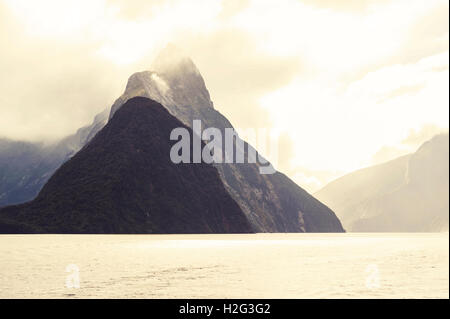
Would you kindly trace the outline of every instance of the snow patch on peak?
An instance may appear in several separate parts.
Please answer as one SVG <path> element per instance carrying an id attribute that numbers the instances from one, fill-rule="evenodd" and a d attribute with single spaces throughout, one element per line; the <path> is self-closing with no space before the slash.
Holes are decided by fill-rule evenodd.
<path id="1" fill-rule="evenodd" d="M 152 73 L 151 76 L 152 80 L 155 82 L 158 87 L 159 90 L 164 94 L 168 92 L 170 88 L 169 87 L 167 83 L 159 76 L 156 73 Z"/>
<path id="2" fill-rule="evenodd" d="M 207 108 L 214 108 L 204 81 L 195 64 L 178 49 L 172 45 L 168 45 L 159 55 L 155 60 L 152 67 L 152 71 L 144 71 L 133 74 L 129 79 L 124 93 L 114 104 L 111 109 L 110 119 L 119 107 L 132 97 L 141 96 L 152 99 L 160 103 L 186 124 L 192 116 L 192 112 Z"/>

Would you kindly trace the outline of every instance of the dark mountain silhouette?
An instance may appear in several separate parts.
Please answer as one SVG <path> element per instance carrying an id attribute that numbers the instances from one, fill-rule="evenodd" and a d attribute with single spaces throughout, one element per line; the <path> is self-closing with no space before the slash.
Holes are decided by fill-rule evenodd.
<path id="1" fill-rule="evenodd" d="M 366 168 L 346 175 L 332 182 L 319 191 L 316 196 L 335 210 L 348 231 L 361 232 L 421 232 L 448 231 L 449 221 L 449 133 L 436 136 L 421 146 L 416 152 L 376 166 Z"/>
<path id="2" fill-rule="evenodd" d="M 278 172 L 271 175 L 260 174 L 259 164 L 244 163 L 246 164 L 223 163 L 215 165 L 227 190 L 240 206 L 255 229 L 259 232 L 344 232 L 342 226 L 334 212 L 310 195 L 284 175 Z M 185 56 L 174 45 L 169 45 L 156 59 L 152 67 L 152 71 L 146 71 L 133 74 L 129 79 L 124 94 L 116 100 L 111 109 L 111 117 L 118 110 L 125 101 L 135 96 L 145 96 L 160 102 L 172 114 L 188 126 L 192 125 L 193 120 L 201 120 L 204 127 L 212 127 L 220 129 L 224 137 L 225 128 L 234 128 L 231 124 L 222 114 L 215 110 L 204 81 L 199 71 L 191 59 Z M 244 149 L 234 149 L 246 153 L 252 146 L 244 142 Z"/>
<path id="3" fill-rule="evenodd" d="M 172 128 L 185 126 L 157 102 L 141 97 L 128 100 L 115 114 L 104 128 L 76 155 L 60 167 L 43 188 L 35 200 L 21 205 L 6 207 L 0 210 L 0 233 L 11 233 L 35 232 L 44 233 L 238 233 L 253 232 L 250 224 L 238 205 L 226 191 L 214 166 L 205 163 L 195 164 L 173 164 L 170 158 L 170 149 L 174 142 L 169 139 Z"/>
<path id="4" fill-rule="evenodd" d="M 239 205 L 256 231 L 261 232 L 340 232 L 344 231 L 340 222 L 332 210 L 327 207 L 279 172 L 271 175 L 262 175 L 259 171 L 260 164 L 231 164 L 226 163 L 215 165 L 228 192 Z M 128 99 L 138 96 L 147 97 L 161 103 L 173 115 L 186 125 L 191 126 L 193 120 L 199 119 L 205 127 L 215 127 L 224 132 L 225 128 L 233 128 L 231 124 L 222 114 L 215 110 L 204 81 L 199 71 L 191 59 L 181 54 L 177 48 L 169 45 L 157 58 L 152 67 L 152 71 L 146 71 L 133 74 L 129 79 L 124 94 L 111 106 L 110 119 Z M 82 128 L 75 134 L 58 143 L 55 152 L 44 151 L 39 154 L 43 160 L 33 162 L 17 170 L 4 168 L 4 178 L 10 182 L 0 185 L 0 206 L 22 202 L 33 198 L 56 169 L 91 139 L 106 123 L 105 112 L 97 116 L 92 125 Z M 247 152 L 255 149 L 244 141 L 244 149 L 239 149 L 235 152 Z M 15 156 L 14 161 L 21 162 L 23 158 Z M 242 140 L 238 136 L 236 142 Z M 0 172 L 2 171 L 0 159 Z"/>

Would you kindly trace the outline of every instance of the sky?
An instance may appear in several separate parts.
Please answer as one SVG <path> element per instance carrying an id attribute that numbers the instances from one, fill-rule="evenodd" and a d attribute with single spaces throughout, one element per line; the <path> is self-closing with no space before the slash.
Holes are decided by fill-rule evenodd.
<path id="1" fill-rule="evenodd" d="M 171 1 L 81 0 L 0 0 L 0 137 L 32 141 L 53 141 L 75 132 L 78 128 L 91 122 L 95 115 L 112 104 L 123 91 L 128 77 L 134 72 L 147 70 L 158 51 L 171 41 L 191 57 L 203 75 L 216 109 L 222 113 L 238 128 L 267 128 L 277 133 L 279 144 L 277 167 L 310 192 L 314 192 L 336 177 L 363 167 L 380 163 L 413 151 L 434 135 L 448 130 L 449 96 L 449 4 L 447 0 L 253 0 L 175 0 Z"/>

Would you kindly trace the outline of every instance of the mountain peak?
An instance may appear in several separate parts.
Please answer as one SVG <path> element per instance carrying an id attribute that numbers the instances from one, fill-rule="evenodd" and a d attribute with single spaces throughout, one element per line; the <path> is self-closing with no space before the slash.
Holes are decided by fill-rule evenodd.
<path id="1" fill-rule="evenodd" d="M 196 108 L 209 107 L 214 108 L 204 80 L 200 72 L 192 60 L 179 48 L 172 44 L 168 44 L 158 55 L 152 64 L 151 70 L 157 75 L 151 75 L 166 83 L 170 90 L 175 105 L 182 106 L 190 106 Z M 161 81 L 158 81 L 157 85 L 161 85 Z"/>
<path id="2" fill-rule="evenodd" d="M 125 92 L 114 104 L 111 109 L 110 118 L 114 115 L 118 108 L 131 98 L 138 96 L 146 97 L 154 100 L 160 103 L 170 111 L 174 115 L 181 119 L 186 124 L 188 124 L 188 116 L 183 116 L 189 113 L 189 109 L 194 109 L 198 110 L 208 108 L 214 108 L 204 80 L 199 71 L 192 60 L 173 44 L 168 44 L 158 55 L 152 64 L 151 71 L 146 71 L 134 73 L 128 80 Z"/>

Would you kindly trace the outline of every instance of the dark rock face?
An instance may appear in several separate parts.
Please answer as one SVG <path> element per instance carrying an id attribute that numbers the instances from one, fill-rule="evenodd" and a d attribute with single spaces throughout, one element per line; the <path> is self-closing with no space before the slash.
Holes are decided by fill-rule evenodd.
<path id="1" fill-rule="evenodd" d="M 0 212 L 0 232 L 5 233 L 37 232 L 42 233 L 244 233 L 253 231 L 245 215 L 237 204 L 226 191 L 214 166 L 205 163 L 193 164 L 173 164 L 170 159 L 170 150 L 174 142 L 169 140 L 171 129 L 185 126 L 171 115 L 157 102 L 141 97 L 131 99 L 121 107 L 105 127 L 76 155 L 60 167 L 43 188 L 36 199 L 25 204 L 3 208 Z"/>
<path id="2" fill-rule="evenodd" d="M 215 164 L 226 190 L 239 205 L 256 232 L 344 232 L 343 227 L 333 211 L 305 191 L 284 175 L 278 172 L 272 175 L 260 175 L 259 164 L 224 164 Z M 194 120 L 201 120 L 204 127 L 216 127 L 224 133 L 225 128 L 233 128 L 231 124 L 222 114 L 215 110 L 203 78 L 191 59 L 182 55 L 174 46 L 168 46 L 155 61 L 151 71 L 146 71 L 133 74 L 129 79 L 124 94 L 111 106 L 110 120 L 126 101 L 137 96 L 146 97 L 159 102 L 173 115 L 187 126 L 191 126 Z M 79 130 L 76 134 L 61 141 L 56 148 L 56 153 L 47 151 L 43 152 L 43 160 L 38 163 L 45 164 L 43 169 L 36 169 L 37 165 L 32 162 L 30 175 L 24 170 L 18 170 L 19 174 L 13 174 L 11 170 L 5 170 L 7 177 L 15 176 L 10 188 L 0 184 L 0 206 L 18 203 L 33 199 L 44 184 L 57 168 L 74 154 L 94 136 L 107 123 L 107 114 L 103 112 L 97 116 L 93 124 Z M 254 147 L 244 142 L 244 153 Z M 13 198 L 11 194 L 12 189 L 20 196 Z M 24 185 L 21 181 L 22 177 L 27 181 Z M 25 191 L 29 184 L 31 192 Z M 236 142 L 242 140 L 238 137 Z M 2 199 L 2 189 L 4 194 Z M 16 160 L 21 161 L 20 157 Z"/>
<path id="3" fill-rule="evenodd" d="M 335 210 L 343 222 L 347 230 L 358 232 L 431 232 L 448 231 L 449 223 L 449 134 L 443 134 L 437 136 L 425 143 L 414 153 L 404 156 L 383 164 L 357 171 L 340 178 L 326 186 L 318 192 L 317 196 Z"/>
<path id="4" fill-rule="evenodd" d="M 263 175 L 259 173 L 259 164 L 244 163 L 246 164 L 223 163 L 215 165 L 227 190 L 245 213 L 247 217 L 257 232 L 344 232 L 343 227 L 333 211 L 302 189 L 283 174 Z M 224 137 L 225 128 L 233 128 L 230 122 L 220 113 L 213 108 L 209 93 L 199 71 L 190 59 L 180 54 L 175 47 L 171 46 L 164 51 L 159 56 L 154 62 L 153 71 L 146 71 L 133 74 L 128 81 L 124 94 L 116 100 L 111 109 L 111 117 L 118 110 L 125 101 L 135 96 L 144 96 L 160 102 L 173 115 L 188 126 L 192 126 L 193 120 L 201 120 L 204 127 L 211 127 L 218 128 Z M 244 142 L 244 152 L 254 148 L 250 145 Z"/>

